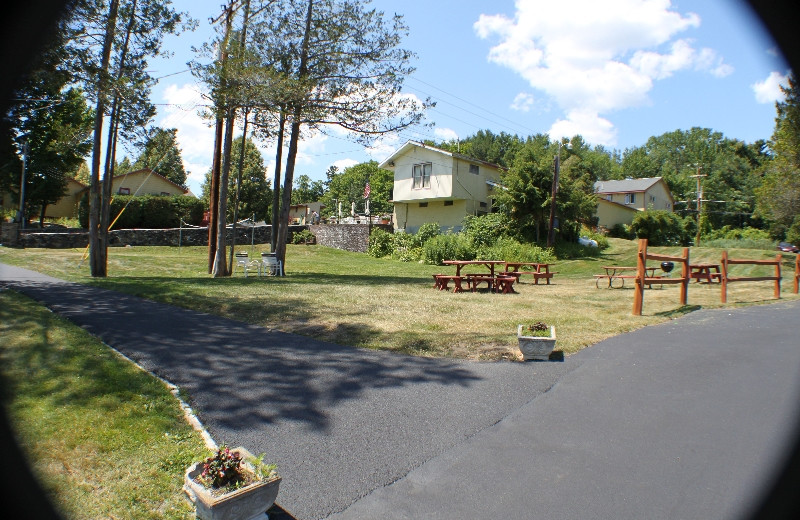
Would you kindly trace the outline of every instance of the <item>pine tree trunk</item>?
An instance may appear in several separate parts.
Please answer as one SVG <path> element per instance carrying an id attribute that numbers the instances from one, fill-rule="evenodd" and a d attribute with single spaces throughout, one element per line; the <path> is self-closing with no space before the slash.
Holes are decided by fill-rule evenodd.
<path id="1" fill-rule="evenodd" d="M 218 218 L 216 244 L 216 253 L 214 266 L 211 274 L 215 277 L 230 276 L 227 266 L 226 257 L 226 220 L 228 187 L 231 158 L 231 151 L 235 121 L 235 109 L 229 107 L 226 121 L 225 140 L 223 150 L 223 162 L 219 185 Z"/>
<path id="2" fill-rule="evenodd" d="M 280 218 L 280 187 L 282 159 L 282 152 L 284 137 L 284 130 L 286 119 L 285 106 L 282 106 L 279 114 L 279 126 L 277 140 L 276 163 L 274 175 L 272 216 L 271 231 L 271 252 L 275 253 L 277 249 L 277 239 L 278 225 Z"/>
<path id="3" fill-rule="evenodd" d="M 286 256 L 286 246 L 288 236 L 289 214 L 294 173 L 300 129 L 303 102 L 302 101 L 293 108 L 289 147 L 282 193 L 282 203 L 278 226 L 276 257 L 280 261 L 281 269 L 280 276 L 285 276 Z M 298 77 L 301 81 L 307 77 L 308 67 L 309 42 L 312 28 L 313 0 L 308 0 L 308 5 L 305 23 L 305 30 L 301 50 Z"/>
<path id="4" fill-rule="evenodd" d="M 89 236 L 90 240 L 90 269 L 92 277 L 105 277 L 107 273 L 105 244 L 100 241 L 101 191 L 99 174 L 100 168 L 100 156 L 102 144 L 102 132 L 106 98 L 106 90 L 108 86 L 108 72 L 118 10 L 118 0 L 111 0 L 104 39 L 102 54 L 101 69 L 99 75 L 96 106 L 95 111 L 94 136 L 91 173 L 90 194 Z"/>

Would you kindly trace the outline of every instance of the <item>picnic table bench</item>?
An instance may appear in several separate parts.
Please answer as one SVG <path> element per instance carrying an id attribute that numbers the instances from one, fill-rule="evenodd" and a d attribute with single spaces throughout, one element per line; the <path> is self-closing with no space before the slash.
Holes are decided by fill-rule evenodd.
<path id="1" fill-rule="evenodd" d="M 522 275 L 532 275 L 534 282 L 537 286 L 540 279 L 544 279 L 549 286 L 550 280 L 556 272 L 550 272 L 550 266 L 554 264 L 525 262 L 505 262 L 505 269 L 503 274 L 507 276 L 514 276 L 518 282 Z M 533 268 L 531 269 L 524 269 L 526 268 Z"/>
<path id="2" fill-rule="evenodd" d="M 448 285 L 451 280 L 454 285 L 453 293 L 464 291 L 462 284 L 462 280 L 467 282 L 467 288 L 470 288 L 470 281 L 466 277 L 441 274 L 433 274 L 434 282 L 434 288 L 441 290 L 448 290 Z"/>
<path id="3" fill-rule="evenodd" d="M 722 275 L 720 271 L 720 264 L 706 263 L 697 263 L 695 264 L 690 264 L 690 278 L 694 279 L 697 282 L 705 281 L 707 283 L 720 283 L 721 281 Z"/>
<path id="4" fill-rule="evenodd" d="M 470 273 L 465 276 L 467 276 L 472 293 L 478 289 L 480 284 L 485 283 L 487 284 L 487 290 L 504 294 L 514 293 L 513 285 L 516 280 L 514 276 L 500 275 L 494 276 L 482 274 Z"/>

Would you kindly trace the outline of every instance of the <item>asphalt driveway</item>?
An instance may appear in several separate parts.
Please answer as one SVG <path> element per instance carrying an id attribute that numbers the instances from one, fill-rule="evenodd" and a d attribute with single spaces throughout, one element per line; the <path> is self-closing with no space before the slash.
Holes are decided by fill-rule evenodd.
<path id="1" fill-rule="evenodd" d="M 789 326 L 800 318 L 800 301 L 728 310 L 700 310 L 680 319 L 609 339 L 557 363 L 479 362 L 418 358 L 344 347 L 48 277 L 0 263 L 0 282 L 33 297 L 163 378 L 183 388 L 191 397 L 191 403 L 216 441 L 242 445 L 278 463 L 283 480 L 278 502 L 299 519 L 453 518 L 733 518 L 747 510 L 774 474 L 792 437 L 800 378 L 800 342 Z"/>

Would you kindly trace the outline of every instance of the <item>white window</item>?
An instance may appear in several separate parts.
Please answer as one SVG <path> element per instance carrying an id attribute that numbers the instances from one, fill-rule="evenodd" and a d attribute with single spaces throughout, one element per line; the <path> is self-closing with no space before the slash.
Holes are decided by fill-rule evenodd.
<path id="1" fill-rule="evenodd" d="M 130 193 L 130 188 L 120 187 L 119 190 L 119 194 L 122 195 L 129 195 Z"/>
<path id="2" fill-rule="evenodd" d="M 423 164 L 418 164 L 413 166 L 413 189 L 423 189 L 430 188 L 430 179 L 432 164 L 430 163 L 425 163 Z"/>
<path id="3" fill-rule="evenodd" d="M 630 193 L 625 195 L 625 204 L 634 204 L 635 202 L 635 193 Z"/>
<path id="4" fill-rule="evenodd" d="M 469 172 L 472 174 L 479 174 L 479 166 L 474 164 L 470 164 L 469 167 Z"/>

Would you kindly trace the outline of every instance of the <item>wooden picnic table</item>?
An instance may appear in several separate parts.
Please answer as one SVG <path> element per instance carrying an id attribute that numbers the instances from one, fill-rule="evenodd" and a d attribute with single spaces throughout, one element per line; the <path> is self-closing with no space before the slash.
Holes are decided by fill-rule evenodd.
<path id="1" fill-rule="evenodd" d="M 505 261 L 499 260 L 445 260 L 442 264 L 449 265 L 456 265 L 456 276 L 461 276 L 461 271 L 463 267 L 471 265 L 482 265 L 488 268 L 492 277 L 495 277 L 495 266 L 501 264 L 505 264 Z"/>
<path id="2" fill-rule="evenodd" d="M 495 275 L 495 266 L 500 265 L 504 265 L 506 261 L 494 260 L 448 260 L 443 262 L 446 265 L 452 265 L 456 266 L 456 273 L 454 276 L 446 275 L 433 275 L 435 281 L 433 286 L 441 290 L 447 290 L 449 281 L 453 281 L 455 286 L 453 292 L 462 292 L 465 288 L 475 292 L 479 285 L 483 283 L 487 283 L 487 289 L 492 292 L 499 292 L 505 294 L 514 293 L 513 284 L 518 279 L 505 273 Z M 461 273 L 462 267 L 475 265 L 487 267 L 490 273 Z"/>
<path id="3" fill-rule="evenodd" d="M 555 273 L 550 271 L 550 266 L 554 264 L 543 263 L 521 262 L 505 262 L 505 273 L 503 274 L 513 276 L 519 281 L 522 274 L 530 274 L 534 279 L 534 283 L 538 285 L 538 281 L 541 279 L 545 279 L 547 284 L 550 285 L 550 280 Z M 533 268 L 531 269 L 524 269 L 526 268 Z"/>
<path id="4" fill-rule="evenodd" d="M 690 264 L 690 278 L 694 279 L 696 282 L 700 282 L 704 279 L 706 283 L 721 282 L 721 278 L 720 265 L 712 263 L 697 263 L 695 264 Z"/>
<path id="5" fill-rule="evenodd" d="M 614 280 L 620 280 L 620 284 L 618 288 L 624 288 L 624 279 L 632 279 L 636 278 L 636 274 L 630 275 L 624 274 L 622 273 L 630 272 L 637 273 L 637 267 L 633 266 L 604 266 L 602 267 L 605 271 L 605 274 L 598 274 L 594 275 L 596 282 L 596 287 L 599 288 L 599 281 L 607 279 L 608 280 L 608 284 L 607 288 L 613 288 L 613 284 Z M 651 278 L 655 276 L 655 267 L 646 267 L 646 276 Z"/>

